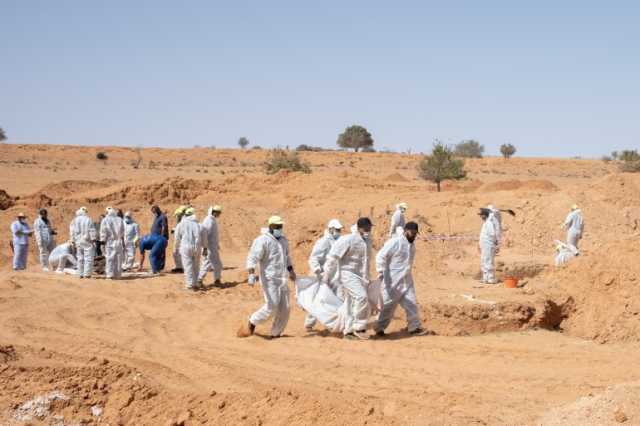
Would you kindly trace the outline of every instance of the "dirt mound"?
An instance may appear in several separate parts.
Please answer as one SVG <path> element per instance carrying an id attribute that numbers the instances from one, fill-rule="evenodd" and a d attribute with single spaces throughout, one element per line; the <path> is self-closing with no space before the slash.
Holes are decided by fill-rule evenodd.
<path id="1" fill-rule="evenodd" d="M 561 326 L 568 333 L 577 336 L 596 340 L 601 343 L 617 341 L 640 341 L 640 300 L 637 296 L 637 291 L 640 280 L 640 265 L 636 262 L 628 262 L 640 256 L 640 244 L 636 241 L 624 241 L 603 246 L 586 256 L 579 256 L 563 268 L 551 270 L 545 277 L 546 286 L 545 291 L 554 295 L 556 302 L 572 299 L 573 307 Z"/>
<path id="2" fill-rule="evenodd" d="M 640 174 L 619 173 L 605 176 L 587 189 L 584 194 L 585 199 L 594 200 L 606 203 L 611 206 L 621 207 L 636 206 L 640 205 Z"/>
<path id="3" fill-rule="evenodd" d="M 6 191 L 0 189 L 0 210 L 5 210 L 15 205 L 15 199 L 9 195 Z"/>
<path id="4" fill-rule="evenodd" d="M 602 393 L 583 397 L 572 403 L 562 407 L 552 409 L 541 418 L 539 424 L 543 426 L 577 425 L 588 426 L 600 426 L 624 424 L 640 424 L 640 382 L 634 382 L 609 387 Z"/>
<path id="5" fill-rule="evenodd" d="M 384 181 L 395 182 L 408 182 L 409 180 L 399 173 L 394 173 L 385 177 Z"/>
<path id="6" fill-rule="evenodd" d="M 505 191 L 516 191 L 520 190 L 527 191 L 537 191 L 548 192 L 557 191 L 559 187 L 547 180 L 528 180 L 524 181 L 516 180 L 507 180 L 503 181 L 499 181 L 486 184 L 481 187 L 480 191 L 488 192 Z"/>

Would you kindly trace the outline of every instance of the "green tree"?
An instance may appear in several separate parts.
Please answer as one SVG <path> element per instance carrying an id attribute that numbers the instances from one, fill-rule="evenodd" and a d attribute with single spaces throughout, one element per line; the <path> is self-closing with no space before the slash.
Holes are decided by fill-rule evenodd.
<path id="1" fill-rule="evenodd" d="M 245 137 L 240 137 L 238 141 L 238 145 L 244 150 L 249 144 L 250 143 L 248 139 Z"/>
<path id="2" fill-rule="evenodd" d="M 501 145 L 500 150 L 501 153 L 505 159 L 508 159 L 516 153 L 516 149 L 514 145 L 510 144 L 505 144 Z"/>
<path id="3" fill-rule="evenodd" d="M 342 148 L 352 149 L 356 152 L 365 147 L 373 147 L 374 141 L 371 135 L 366 128 L 358 125 L 353 125 L 346 128 L 344 132 L 340 134 L 337 141 L 337 145 Z"/>
<path id="4" fill-rule="evenodd" d="M 6 134 L 4 130 L 0 127 L 0 143 L 1 143 L 7 140 Z"/>
<path id="5" fill-rule="evenodd" d="M 478 141 L 472 140 L 466 140 L 456 144 L 454 152 L 456 156 L 466 158 L 482 158 L 485 148 Z"/>
<path id="6" fill-rule="evenodd" d="M 437 186 L 437 191 L 441 192 L 441 182 L 448 180 L 458 180 L 466 177 L 466 172 L 464 169 L 464 161 L 460 159 L 455 158 L 453 150 L 437 140 L 432 150 L 431 155 L 425 156 L 419 164 L 418 169 L 421 178 L 434 182 Z"/>

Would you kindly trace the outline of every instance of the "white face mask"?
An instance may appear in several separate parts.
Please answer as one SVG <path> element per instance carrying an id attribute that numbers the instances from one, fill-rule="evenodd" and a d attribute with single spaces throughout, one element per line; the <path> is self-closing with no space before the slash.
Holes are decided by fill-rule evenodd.
<path id="1" fill-rule="evenodd" d="M 333 231 L 331 234 L 332 237 L 336 240 L 340 238 L 341 234 L 339 231 Z"/>
<path id="2" fill-rule="evenodd" d="M 364 240 L 368 240 L 370 235 L 369 233 L 364 233 L 363 232 L 362 237 Z"/>
<path id="3" fill-rule="evenodd" d="M 282 237 L 283 235 L 283 230 L 281 229 L 274 229 L 273 232 L 273 236 L 278 239 Z"/>

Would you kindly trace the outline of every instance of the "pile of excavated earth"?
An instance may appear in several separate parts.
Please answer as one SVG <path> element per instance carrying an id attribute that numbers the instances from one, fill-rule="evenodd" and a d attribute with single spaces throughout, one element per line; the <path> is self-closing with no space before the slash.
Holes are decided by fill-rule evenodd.
<path id="1" fill-rule="evenodd" d="M 303 152 L 300 157 L 311 165 L 311 174 L 283 172 L 267 176 L 262 169 L 269 152 L 203 149 L 168 150 L 0 144 L 0 227 L 5 233 L 0 245 L 0 424 L 146 424 L 153 425 L 232 424 L 639 424 L 640 393 L 640 298 L 637 290 L 640 280 L 640 175 L 619 173 L 615 164 L 592 160 L 490 158 L 467 160 L 468 179 L 444 183 L 440 194 L 415 171 L 421 156 L 387 153 Z M 397 311 L 387 339 L 352 343 L 321 330 L 308 334 L 303 327 L 304 312 L 294 305 L 285 338 L 271 341 L 262 327 L 250 339 L 236 339 L 235 330 L 262 301 L 261 289 L 247 287 L 244 264 L 248 248 L 270 214 L 282 215 L 298 274 L 306 274 L 309 251 L 331 217 L 350 224 L 364 214 L 374 221 L 374 249 L 382 247 L 396 202 L 408 202 L 407 217 L 421 224 L 414 274 L 423 321 L 436 336 L 408 337 L 402 310 Z M 198 294 L 184 292 L 181 275 L 141 276 L 111 282 L 97 277 L 83 282 L 71 276 L 40 272 L 33 243 L 27 272 L 12 273 L 8 228 L 18 212 L 26 212 L 33 221 L 37 208 L 46 206 L 63 242 L 75 211 L 85 205 L 94 219 L 108 206 L 131 210 L 145 233 L 151 224 L 150 204 L 159 204 L 167 213 L 187 202 L 195 206 L 200 218 L 212 203 L 224 206 L 220 221 L 223 285 Z M 481 226 L 477 208 L 491 204 L 514 210 L 516 216 L 503 215 L 506 236 L 497 259 L 499 277 L 519 277 L 518 289 L 480 284 L 477 236 Z M 565 238 L 561 225 L 573 202 L 582 208 L 587 225 L 579 256 L 563 267 L 554 266 L 554 240 Z M 98 150 L 107 153 L 108 160 L 96 160 Z"/>

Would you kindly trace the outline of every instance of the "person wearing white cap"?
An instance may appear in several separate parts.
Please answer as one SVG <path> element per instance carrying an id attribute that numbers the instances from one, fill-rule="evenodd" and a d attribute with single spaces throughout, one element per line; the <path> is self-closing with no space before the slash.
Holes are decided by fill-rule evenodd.
<path id="1" fill-rule="evenodd" d="M 340 238 L 343 227 L 341 223 L 336 219 L 329 220 L 329 222 L 323 236 L 317 241 L 313 247 L 308 261 L 311 272 L 317 276 L 320 279 L 324 270 L 324 265 L 328 255 L 335 242 Z M 316 323 L 316 319 L 310 314 L 306 314 L 304 325 L 307 331 L 311 331 Z M 334 283 L 336 278 L 337 270 L 333 277 L 330 278 L 330 283 Z"/>
<path id="2" fill-rule="evenodd" d="M 51 253 L 48 259 L 49 267 L 57 273 L 63 273 L 65 268 L 70 266 L 74 268 L 78 265 L 74 255 L 75 249 L 73 242 L 69 241 L 55 247 L 55 248 Z"/>
<path id="3" fill-rule="evenodd" d="M 268 221 L 268 229 L 263 229 L 261 235 L 254 240 L 248 255 L 246 265 L 248 272 L 248 285 L 253 286 L 257 280 L 255 273 L 256 267 L 260 267 L 259 276 L 265 301 L 264 305 L 250 316 L 248 321 L 238 332 L 238 337 L 247 337 L 253 334 L 256 326 L 267 321 L 273 317 L 273 321 L 270 334 L 272 338 L 279 338 L 283 333 L 289 320 L 290 310 L 290 299 L 288 283 L 288 278 L 295 282 L 296 276 L 289 253 L 289 244 L 283 232 L 284 221 L 278 216 L 271 216 Z"/>
<path id="4" fill-rule="evenodd" d="M 15 221 L 11 224 L 12 240 L 14 254 L 13 259 L 13 271 L 26 270 L 29 248 L 29 237 L 34 231 L 30 229 L 27 223 L 25 213 L 19 213 Z"/>
<path id="5" fill-rule="evenodd" d="M 218 228 L 217 219 L 221 214 L 223 208 L 217 204 L 209 208 L 206 218 L 202 221 L 201 225 L 206 232 L 207 236 L 205 247 L 203 251 L 201 268 L 198 277 L 198 284 L 202 285 L 207 272 L 212 268 L 214 279 L 214 285 L 221 286 L 221 277 L 223 266 L 220 258 L 219 249 L 219 233 Z"/>
<path id="6" fill-rule="evenodd" d="M 345 339 L 368 339 L 366 332 L 370 311 L 368 289 L 370 283 L 369 276 L 369 268 L 371 256 L 371 246 L 370 235 L 372 224 L 369 218 L 360 217 L 351 234 L 340 238 L 332 247 L 325 264 L 322 282 L 327 285 L 331 285 L 330 281 L 338 270 L 340 284 L 343 290 L 347 316 L 343 331 Z"/>
<path id="7" fill-rule="evenodd" d="M 203 246 L 207 237 L 204 229 L 198 222 L 195 213 L 195 209 L 189 206 L 185 211 L 182 219 L 175 229 L 175 240 L 174 249 L 178 247 L 177 252 L 179 253 L 184 271 L 185 287 L 188 290 L 196 290 L 199 288 L 197 281 L 199 273 L 199 264 Z"/>
<path id="8" fill-rule="evenodd" d="M 405 223 L 405 219 L 404 214 L 408 207 L 407 203 L 403 202 L 396 205 L 396 209 L 394 213 L 391 218 L 389 237 L 392 238 L 395 236 L 398 227 L 404 228 Z"/>
<path id="9" fill-rule="evenodd" d="M 578 244 L 583 234 L 584 226 L 584 222 L 581 210 L 580 210 L 576 204 L 574 204 L 571 209 L 571 212 L 567 216 L 561 228 L 567 230 L 566 243 L 578 248 Z"/>
<path id="10" fill-rule="evenodd" d="M 385 334 L 384 330 L 389 326 L 398 304 L 405 310 L 409 333 L 413 335 L 422 335 L 426 333 L 421 324 L 412 274 L 412 269 L 416 251 L 414 242 L 419 232 L 418 224 L 414 222 L 409 222 L 404 226 L 402 234 L 397 233 L 394 237 L 388 240 L 376 256 L 376 269 L 382 284 L 382 308 L 374 327 L 377 337 L 383 337 Z"/>
<path id="11" fill-rule="evenodd" d="M 123 270 L 129 270 L 135 267 L 135 249 L 140 237 L 140 228 L 133 218 L 131 212 L 127 211 L 124 215 L 124 246 L 125 250 L 123 266 Z"/>
<path id="12" fill-rule="evenodd" d="M 95 243 L 98 238 L 97 232 L 94 223 L 88 215 L 86 207 L 82 207 L 76 212 L 76 216 L 72 221 L 70 225 L 70 240 L 74 242 L 77 254 L 77 273 L 80 278 L 90 278 L 93 271 L 93 262 L 95 254 Z"/>
<path id="13" fill-rule="evenodd" d="M 35 237 L 39 251 L 39 260 L 44 271 L 48 271 L 48 262 L 49 254 L 55 247 L 54 232 L 52 224 L 48 217 L 48 213 L 45 208 L 41 208 L 38 213 L 38 218 L 34 221 L 33 228 L 35 235 Z"/>
<path id="14" fill-rule="evenodd" d="M 105 250 L 105 274 L 107 279 L 119 279 L 122 275 L 122 267 L 124 259 L 124 232 L 125 234 L 124 222 L 117 214 L 117 210 L 108 206 L 106 209 L 106 216 L 102 219 L 100 227 L 100 240 L 104 244 Z"/>

